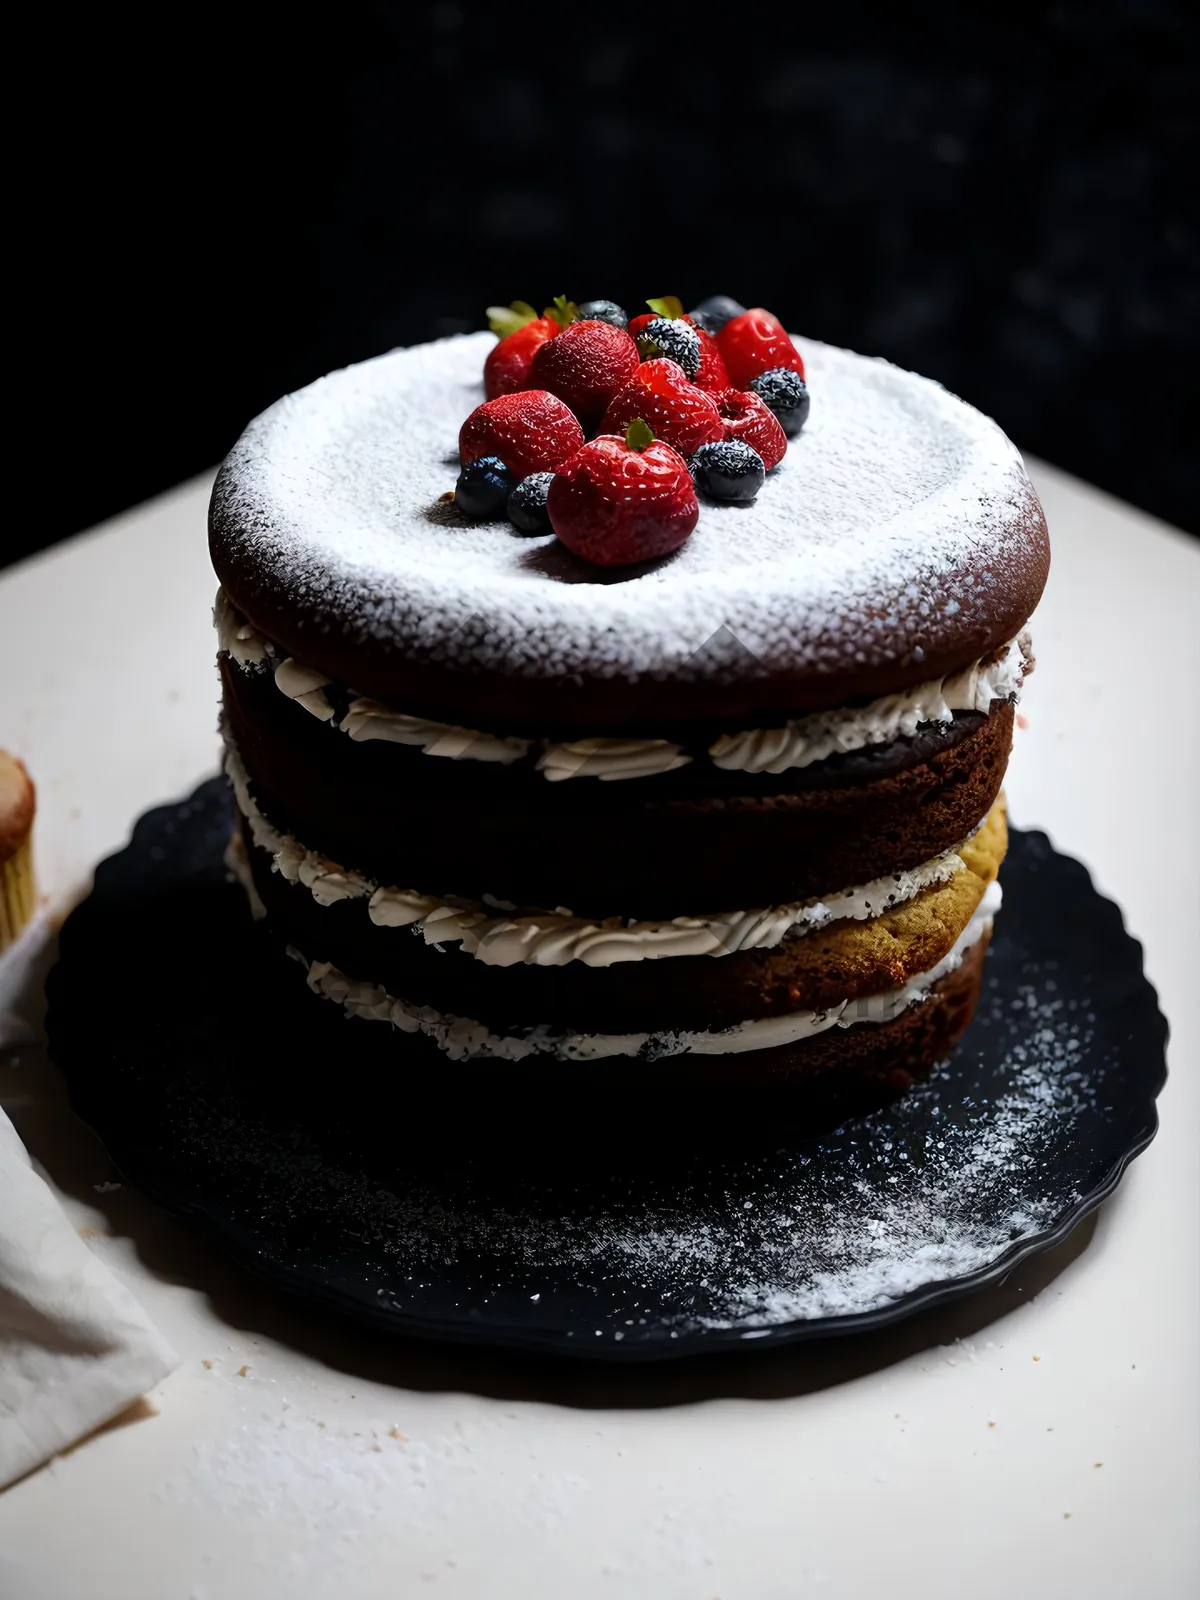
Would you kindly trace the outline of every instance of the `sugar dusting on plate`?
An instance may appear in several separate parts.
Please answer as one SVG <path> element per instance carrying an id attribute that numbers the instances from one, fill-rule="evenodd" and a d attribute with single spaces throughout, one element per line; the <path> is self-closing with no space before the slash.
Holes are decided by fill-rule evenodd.
<path id="1" fill-rule="evenodd" d="M 919 1289 L 985 1269 L 1021 1241 L 1046 1230 L 1078 1197 L 1057 1170 L 1063 1144 L 1080 1113 L 1098 1114 L 1100 1085 L 1082 1063 L 1093 1037 L 1086 1001 L 1057 998 L 1052 978 L 1044 975 L 1003 996 L 991 981 L 980 1007 L 1005 1036 L 1007 1063 L 1000 1092 L 974 1100 L 961 1055 L 893 1107 L 794 1150 L 682 1166 L 590 1186 L 587 1178 L 555 1185 L 455 1168 L 451 1151 L 444 1185 L 419 1177 L 403 1188 L 329 1162 L 302 1136 L 286 1146 L 250 1121 L 219 1123 L 220 1150 L 207 1149 L 208 1159 L 266 1169 L 288 1180 L 274 1188 L 279 1215 L 265 1218 L 270 1228 L 325 1218 L 334 1267 L 348 1235 L 370 1255 L 364 1266 L 378 1298 L 419 1313 L 423 1287 L 448 1265 L 467 1272 L 471 1295 L 503 1322 L 503 1299 L 538 1300 L 551 1323 L 561 1285 L 596 1288 L 608 1307 L 595 1336 L 620 1340 L 652 1323 L 677 1335 L 705 1330 L 754 1332 L 787 1323 L 871 1312 Z M 208 1144 L 213 1128 L 208 1119 L 195 1130 Z"/>

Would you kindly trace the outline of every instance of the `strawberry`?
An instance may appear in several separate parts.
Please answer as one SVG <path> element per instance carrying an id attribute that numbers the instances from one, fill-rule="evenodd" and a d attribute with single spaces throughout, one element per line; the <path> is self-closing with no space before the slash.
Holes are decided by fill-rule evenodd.
<path id="1" fill-rule="evenodd" d="M 692 381 L 699 387 L 711 391 L 718 391 L 728 387 L 730 382 L 716 339 L 690 315 L 682 314 L 678 300 L 665 299 L 652 303 L 665 309 L 638 315 L 630 320 L 627 330 L 635 340 L 659 316 L 672 317 L 691 326 L 699 337 L 700 357 L 699 367 Z"/>
<path id="2" fill-rule="evenodd" d="M 804 363 L 779 320 L 763 308 L 753 308 L 730 320 L 717 334 L 716 339 L 732 384 L 741 389 L 746 389 L 754 379 L 766 371 L 778 368 L 789 368 L 804 376 Z"/>
<path id="3" fill-rule="evenodd" d="M 558 539 L 577 555 L 603 566 L 627 565 L 667 554 L 684 543 L 697 523 L 699 508 L 691 475 L 683 457 L 666 442 L 656 441 L 648 425 L 636 418 L 622 436 L 603 435 L 586 444 L 557 471 L 549 490 L 546 509 Z"/>
<path id="4" fill-rule="evenodd" d="M 714 398 L 688 381 L 683 371 L 675 362 L 665 358 L 655 358 L 640 364 L 629 382 L 614 396 L 605 413 L 601 427 L 604 433 L 622 434 L 635 418 L 640 417 L 649 425 L 657 438 L 672 446 L 685 456 L 691 456 L 702 444 L 724 437 L 724 426 Z"/>
<path id="5" fill-rule="evenodd" d="M 627 332 L 604 322 L 585 320 L 571 323 L 556 337 L 540 346 L 533 358 L 530 381 L 560 398 L 587 424 L 598 421 L 612 397 L 632 376 L 639 363 L 637 347 Z"/>
<path id="6" fill-rule="evenodd" d="M 682 319 L 694 327 L 700 341 L 700 364 L 693 381 L 697 387 L 712 392 L 722 391 L 731 385 L 728 373 L 716 339 L 688 316 Z"/>
<path id="7" fill-rule="evenodd" d="M 542 344 L 559 333 L 559 324 L 551 318 L 537 317 L 501 338 L 489 353 L 484 366 L 484 383 L 486 398 L 491 399 L 526 388 L 530 380 L 530 370 L 535 353 Z"/>
<path id="8" fill-rule="evenodd" d="M 526 390 L 493 398 L 478 406 L 463 423 L 459 437 L 460 460 L 464 466 L 480 457 L 498 456 L 517 482 L 533 472 L 553 471 L 585 442 L 582 428 L 570 409 L 558 398 L 542 390 Z"/>
<path id="9" fill-rule="evenodd" d="M 787 451 L 787 439 L 779 420 L 756 393 L 729 388 L 713 397 L 723 424 L 725 439 L 737 439 L 751 447 L 761 456 L 767 471 L 777 465 Z"/>

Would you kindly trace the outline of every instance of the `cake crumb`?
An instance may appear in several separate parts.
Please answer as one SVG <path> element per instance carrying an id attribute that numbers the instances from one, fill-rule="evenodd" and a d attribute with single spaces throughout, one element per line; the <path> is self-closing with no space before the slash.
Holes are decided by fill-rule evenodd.
<path id="1" fill-rule="evenodd" d="M 238 1376 L 243 1378 L 247 1377 L 250 1369 L 248 1365 L 244 1364 L 238 1371 Z"/>
<path id="2" fill-rule="evenodd" d="M 208 1370 L 212 1370 L 214 1364 L 212 1358 L 202 1358 L 202 1366 Z"/>

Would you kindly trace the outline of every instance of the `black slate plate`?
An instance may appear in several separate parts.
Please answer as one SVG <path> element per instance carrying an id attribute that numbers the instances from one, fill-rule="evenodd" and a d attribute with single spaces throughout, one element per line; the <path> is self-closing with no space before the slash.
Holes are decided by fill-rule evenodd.
<path id="1" fill-rule="evenodd" d="M 601 1124 L 563 1102 L 514 1103 L 502 1075 L 468 1093 L 449 1065 L 444 1085 L 407 1073 L 406 1038 L 376 1024 L 352 1022 L 305 990 L 302 971 L 272 950 L 221 863 L 231 819 L 223 784 L 213 779 L 188 800 L 147 814 L 126 849 L 99 867 L 92 896 L 68 919 L 49 986 L 51 1047 L 79 1112 L 96 1130 L 127 1179 L 168 1207 L 211 1223 L 239 1260 L 283 1289 L 400 1333 L 636 1360 L 872 1328 L 1003 1277 L 1020 1258 L 1059 1241 L 1109 1192 L 1156 1131 L 1155 1098 L 1164 1080 L 1165 1023 L 1117 907 L 1097 894 L 1084 869 L 1036 833 L 1014 832 L 980 1008 L 963 1044 L 933 1078 L 891 1107 L 816 1137 L 803 1137 L 775 1112 L 757 1132 L 702 1138 L 678 1123 L 647 1130 L 639 1108 Z"/>

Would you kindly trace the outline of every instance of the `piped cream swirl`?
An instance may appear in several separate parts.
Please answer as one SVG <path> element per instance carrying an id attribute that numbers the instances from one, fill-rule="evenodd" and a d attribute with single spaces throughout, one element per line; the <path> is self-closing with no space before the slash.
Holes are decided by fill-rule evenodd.
<path id="1" fill-rule="evenodd" d="M 606 781 L 646 777 L 678 769 L 692 761 L 679 745 L 664 740 L 603 738 L 596 737 L 565 743 L 549 744 L 536 766 L 551 782 L 584 776 L 594 776 Z"/>
<path id="2" fill-rule="evenodd" d="M 281 661 L 274 671 L 274 680 L 280 691 L 322 721 L 331 721 L 334 715 L 334 708 L 325 692 L 331 680 L 313 669 L 301 665 L 291 658 Z"/>
<path id="3" fill-rule="evenodd" d="M 218 636 L 218 652 L 227 654 L 242 667 L 257 667 L 266 662 L 272 649 L 268 641 L 233 607 L 223 589 L 219 589 L 214 601 L 213 620 Z"/>
<path id="4" fill-rule="evenodd" d="M 456 760 L 465 758 L 508 764 L 524 757 L 530 748 L 530 739 L 508 738 L 399 713 L 381 702 L 367 697 L 355 697 L 339 727 L 356 741 L 382 740 L 420 748 L 427 754 Z"/>

